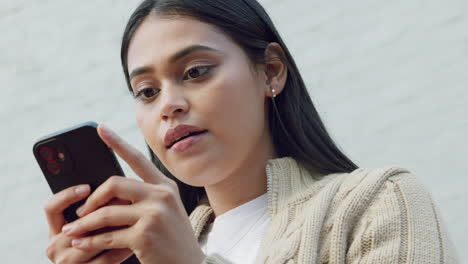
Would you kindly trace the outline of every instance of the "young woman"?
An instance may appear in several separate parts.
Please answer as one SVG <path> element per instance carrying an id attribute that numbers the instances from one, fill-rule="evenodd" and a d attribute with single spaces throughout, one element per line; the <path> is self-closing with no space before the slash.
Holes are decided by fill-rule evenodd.
<path id="1" fill-rule="evenodd" d="M 328 134 L 311 100 L 293 59 L 265 11 L 255 0 L 146 0 L 135 10 L 124 32 L 121 55 L 123 68 L 129 88 L 136 100 L 136 119 L 149 147 L 152 162 L 106 127 L 100 126 L 98 130 L 102 139 L 128 163 L 143 182 L 121 177 L 113 177 L 91 194 L 88 185 L 72 187 L 53 196 L 45 205 L 51 240 L 46 255 L 55 263 L 120 263 L 133 254 L 143 263 L 443 263 L 455 262 L 445 231 L 430 196 L 407 170 L 393 167 L 378 169 L 360 169 L 338 149 Z M 67 225 L 61 213 L 68 205 L 85 198 L 86 202 L 78 211 L 80 219 Z M 118 228 L 97 235 L 88 233 L 109 226 Z"/>

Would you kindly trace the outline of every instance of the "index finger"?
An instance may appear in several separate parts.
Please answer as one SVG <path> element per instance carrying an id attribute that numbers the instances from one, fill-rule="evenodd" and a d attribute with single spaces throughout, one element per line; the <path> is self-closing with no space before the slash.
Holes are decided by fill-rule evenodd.
<path id="1" fill-rule="evenodd" d="M 168 180 L 151 161 L 146 158 L 141 152 L 129 144 L 125 141 L 109 128 L 101 124 L 98 127 L 98 133 L 101 138 L 106 144 L 109 147 L 115 151 L 132 169 L 136 174 L 146 182 L 156 184 L 165 182 Z"/>

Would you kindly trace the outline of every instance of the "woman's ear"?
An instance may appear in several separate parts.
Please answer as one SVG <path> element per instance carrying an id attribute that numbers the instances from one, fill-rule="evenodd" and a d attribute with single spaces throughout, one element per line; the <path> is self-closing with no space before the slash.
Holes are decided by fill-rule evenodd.
<path id="1" fill-rule="evenodd" d="M 287 66 L 285 62 L 286 58 L 283 48 L 277 43 L 274 42 L 269 44 L 265 50 L 265 59 L 264 70 L 266 75 L 267 81 L 266 90 L 266 96 L 270 97 L 274 97 L 281 93 L 285 86 L 287 78 L 288 71 Z"/>

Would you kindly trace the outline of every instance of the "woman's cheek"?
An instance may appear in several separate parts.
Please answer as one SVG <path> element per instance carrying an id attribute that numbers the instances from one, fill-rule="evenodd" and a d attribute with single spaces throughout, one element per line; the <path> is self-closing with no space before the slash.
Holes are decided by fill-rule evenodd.
<path id="1" fill-rule="evenodd" d="M 138 102 L 135 111 L 135 118 L 142 134 L 146 137 L 146 135 L 144 125 L 144 115 L 142 107 L 138 105 Z"/>
<path id="2" fill-rule="evenodd" d="M 248 93 L 243 95 L 241 91 L 243 88 L 241 87 L 242 83 L 238 82 L 239 86 L 232 84 L 236 84 L 236 82 L 228 82 L 229 84 L 224 83 L 224 85 L 219 87 L 219 93 L 215 93 L 216 98 L 211 98 L 212 102 L 216 102 L 210 104 L 211 109 L 210 113 L 212 124 L 216 124 L 217 135 L 220 145 L 218 151 L 222 152 L 216 154 L 240 156 L 239 150 L 244 148 L 245 134 L 250 134 L 251 130 L 249 126 L 249 121 L 253 112 L 244 112 L 251 106 L 248 106 Z"/>
<path id="3" fill-rule="evenodd" d="M 157 124 L 155 123 L 154 118 L 151 118 L 151 114 L 146 111 L 145 112 L 145 107 L 137 104 L 136 108 L 136 112 L 135 110 L 137 124 L 144 137 L 146 141 L 154 151 L 156 150 L 155 146 L 156 147 L 155 143 L 157 135 L 153 132 L 155 127 L 152 127 Z M 154 124 L 153 125 L 151 120 L 153 120 Z"/>

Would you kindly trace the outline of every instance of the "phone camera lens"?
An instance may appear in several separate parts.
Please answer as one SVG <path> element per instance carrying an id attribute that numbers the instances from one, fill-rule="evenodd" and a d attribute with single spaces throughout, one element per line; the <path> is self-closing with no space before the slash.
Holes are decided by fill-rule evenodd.
<path id="1" fill-rule="evenodd" d="M 51 160 L 47 162 L 47 168 L 49 172 L 55 174 L 59 174 L 61 170 L 61 166 L 60 165 L 57 161 Z"/>
<path id="2" fill-rule="evenodd" d="M 65 154 L 62 152 L 59 152 L 57 155 L 57 157 L 62 163 L 65 159 Z"/>
<path id="3" fill-rule="evenodd" d="M 53 157 L 53 150 L 51 148 L 47 147 L 43 147 L 40 149 L 40 153 L 41 157 L 45 159 L 46 160 L 51 160 Z"/>

